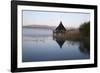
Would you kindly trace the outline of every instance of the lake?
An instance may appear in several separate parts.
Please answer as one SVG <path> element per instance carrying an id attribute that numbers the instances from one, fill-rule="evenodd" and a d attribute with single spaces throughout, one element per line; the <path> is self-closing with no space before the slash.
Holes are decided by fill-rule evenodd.
<path id="1" fill-rule="evenodd" d="M 22 46 L 22 62 L 32 62 L 45 61 L 49 61 L 64 60 L 79 60 L 86 59 L 90 59 L 90 50 L 86 47 L 85 46 L 83 42 L 81 41 L 74 41 L 64 40 L 60 39 L 60 40 L 53 37 L 53 31 L 49 29 L 45 29 L 31 28 L 23 28 L 23 35 L 22 39 L 23 37 Z"/>

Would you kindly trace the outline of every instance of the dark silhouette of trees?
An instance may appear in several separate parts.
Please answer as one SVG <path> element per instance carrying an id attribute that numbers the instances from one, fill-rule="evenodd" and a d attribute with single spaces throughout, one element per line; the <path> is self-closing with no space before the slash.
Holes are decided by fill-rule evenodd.
<path id="1" fill-rule="evenodd" d="M 89 37 L 90 35 L 90 22 L 86 22 L 82 24 L 79 29 L 80 30 L 80 34 L 83 36 L 85 36 Z"/>

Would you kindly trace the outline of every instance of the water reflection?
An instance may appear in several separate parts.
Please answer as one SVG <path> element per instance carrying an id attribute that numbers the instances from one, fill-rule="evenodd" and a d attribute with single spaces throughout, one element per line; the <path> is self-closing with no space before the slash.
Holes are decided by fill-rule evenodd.
<path id="1" fill-rule="evenodd" d="M 63 45 L 66 40 L 64 34 L 65 33 L 58 33 L 60 34 L 53 33 L 53 40 L 55 40 L 58 44 L 60 47 L 61 49 Z"/>
<path id="2" fill-rule="evenodd" d="M 45 61 L 49 61 L 64 60 L 73 60 L 88 59 L 90 58 L 90 49 L 89 40 L 87 43 L 87 38 L 85 41 L 84 39 L 76 41 L 77 40 L 73 40 L 69 38 L 67 38 L 65 37 L 65 33 L 57 33 L 59 34 L 52 33 L 52 31 L 43 30 L 39 29 L 38 30 L 36 29 L 25 29 L 27 28 L 23 29 L 23 36 L 22 51 L 22 62 L 30 62 Z M 40 32 L 40 31 L 44 32 L 43 34 L 41 33 Z M 37 32 L 39 33 L 36 33 Z"/>
<path id="3" fill-rule="evenodd" d="M 80 52 L 84 53 L 85 54 L 90 54 L 90 40 L 86 40 L 90 38 L 84 39 L 83 38 L 77 41 L 73 41 L 70 39 L 68 39 L 70 41 L 67 43 L 73 45 L 77 42 L 79 42 L 79 48 Z M 67 39 L 66 37 L 65 38 L 65 33 L 53 33 L 53 40 L 55 40 L 58 44 L 60 47 L 61 49 L 63 45 Z"/>
<path id="4" fill-rule="evenodd" d="M 79 49 L 82 53 L 86 54 L 90 54 L 90 41 L 88 40 L 81 40 L 80 43 Z"/>

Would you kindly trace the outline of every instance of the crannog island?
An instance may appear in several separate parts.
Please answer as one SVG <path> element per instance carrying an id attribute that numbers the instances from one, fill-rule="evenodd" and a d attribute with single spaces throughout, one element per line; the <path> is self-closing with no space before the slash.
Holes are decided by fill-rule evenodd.
<path id="1" fill-rule="evenodd" d="M 53 31 L 53 39 L 58 43 L 61 48 L 62 48 L 63 45 L 66 40 L 73 41 L 77 42 L 75 41 L 77 41 L 81 43 L 80 46 L 80 47 L 82 51 L 86 51 L 86 49 L 89 53 L 90 51 L 90 22 L 86 22 L 80 25 L 80 27 L 76 29 L 71 29 L 67 30 L 62 23 L 61 21 L 60 23 L 56 29 L 54 30 Z M 85 49 L 84 50 L 84 48 L 85 48 Z"/>
<path id="2" fill-rule="evenodd" d="M 79 40 L 83 38 L 84 37 L 85 38 L 89 38 L 90 36 L 90 22 L 86 22 L 82 24 L 81 25 L 79 28 L 75 29 L 74 28 L 67 30 L 62 23 L 61 21 L 57 28 L 53 31 L 53 36 L 56 37 L 62 37 L 67 40 Z"/>

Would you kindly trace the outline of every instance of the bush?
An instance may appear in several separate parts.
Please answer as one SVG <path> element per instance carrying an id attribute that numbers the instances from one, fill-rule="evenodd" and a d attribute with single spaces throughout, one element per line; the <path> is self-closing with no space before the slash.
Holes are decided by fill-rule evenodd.
<path id="1" fill-rule="evenodd" d="M 86 22 L 82 24 L 79 29 L 80 30 L 80 34 L 83 36 L 90 36 L 90 22 Z"/>

